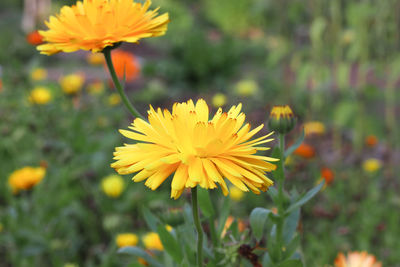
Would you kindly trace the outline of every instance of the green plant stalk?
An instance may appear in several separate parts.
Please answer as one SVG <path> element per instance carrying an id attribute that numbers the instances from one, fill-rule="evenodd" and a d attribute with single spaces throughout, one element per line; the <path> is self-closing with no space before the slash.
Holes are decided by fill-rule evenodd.
<path id="1" fill-rule="evenodd" d="M 136 117 L 144 119 L 143 117 L 137 110 L 129 100 L 125 93 L 119 80 L 116 74 L 112 61 L 111 54 L 111 50 L 114 48 L 110 48 L 106 47 L 102 52 L 103 52 L 106 62 L 108 68 L 112 78 L 114 84 L 117 90 L 120 95 L 123 102 L 132 115 Z"/>
<path id="2" fill-rule="evenodd" d="M 191 189 L 192 197 L 192 207 L 193 217 L 198 236 L 197 245 L 197 265 L 198 267 L 202 267 L 203 265 L 203 232 L 199 216 L 199 210 L 197 192 L 197 187 L 195 187 Z"/>
<path id="3" fill-rule="evenodd" d="M 280 160 L 279 162 L 280 166 L 280 174 L 279 176 L 280 178 L 278 182 L 278 202 L 279 200 L 278 207 L 278 215 L 276 239 L 278 248 L 279 249 L 278 254 L 279 260 L 282 260 L 283 235 L 283 228 L 285 212 L 284 207 L 284 178 L 285 180 L 284 173 L 284 163 L 285 159 L 284 155 L 285 149 L 285 138 L 284 134 L 280 134 L 279 137 Z"/>

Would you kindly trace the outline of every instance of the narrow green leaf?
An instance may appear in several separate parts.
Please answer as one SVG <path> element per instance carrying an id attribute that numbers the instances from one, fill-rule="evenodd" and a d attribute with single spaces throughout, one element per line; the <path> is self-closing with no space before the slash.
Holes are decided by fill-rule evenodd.
<path id="1" fill-rule="evenodd" d="M 163 267 L 163 265 L 162 265 L 147 253 L 147 252 L 140 248 L 139 247 L 127 246 L 128 247 L 123 247 L 118 250 L 118 253 L 124 254 L 128 254 L 143 258 L 144 259 L 151 265 L 149 266 L 158 267 Z"/>
<path id="2" fill-rule="evenodd" d="M 220 237 L 230 212 L 230 199 L 229 197 L 225 197 L 224 200 L 222 210 L 220 213 L 219 221 L 217 231 L 217 237 Z"/>
<path id="3" fill-rule="evenodd" d="M 302 267 L 303 265 L 301 261 L 296 259 L 290 259 L 292 260 L 287 260 L 279 264 L 277 267 Z"/>
<path id="4" fill-rule="evenodd" d="M 267 209 L 261 208 L 254 208 L 250 215 L 250 225 L 253 231 L 255 237 L 259 240 L 262 238 L 264 227 L 265 224 L 271 211 Z"/>
<path id="5" fill-rule="evenodd" d="M 288 148 L 285 152 L 284 154 L 285 158 L 292 154 L 301 144 L 304 141 L 305 135 L 304 127 L 303 129 L 300 136 L 293 145 Z"/>
<path id="6" fill-rule="evenodd" d="M 277 203 L 278 197 L 278 192 L 276 188 L 274 187 L 270 187 L 267 192 L 270 196 L 274 203 Z"/>
<path id="7" fill-rule="evenodd" d="M 297 208 L 288 215 L 285 219 L 283 229 L 283 237 L 285 244 L 287 244 L 292 240 L 293 236 L 296 231 L 298 224 L 300 216 L 300 208 Z"/>
<path id="8" fill-rule="evenodd" d="M 262 262 L 262 266 L 265 267 L 272 267 L 274 266 L 272 261 L 271 260 L 271 259 L 268 252 L 266 252 L 263 257 Z"/>
<path id="9" fill-rule="evenodd" d="M 170 232 L 166 229 L 165 225 L 159 224 L 157 228 L 157 231 L 164 248 L 169 255 L 173 258 L 175 262 L 180 263 L 182 260 L 182 253 L 181 248 L 178 242 Z"/>
<path id="10" fill-rule="evenodd" d="M 300 241 L 300 235 L 297 234 L 290 242 L 286 247 L 286 250 L 285 250 L 283 255 L 285 259 L 291 258 L 291 257 L 297 249 L 299 247 Z"/>
<path id="11" fill-rule="evenodd" d="M 142 212 L 145 220 L 150 229 L 155 232 L 157 231 L 157 225 L 159 224 L 159 220 L 150 210 L 145 207 L 142 207 Z"/>
<path id="12" fill-rule="evenodd" d="M 300 207 L 310 200 L 313 197 L 320 191 L 324 184 L 324 181 L 323 181 L 310 190 L 305 194 L 298 200 L 296 202 L 289 206 L 290 207 L 286 210 L 286 214 L 288 214 L 292 212 L 294 210 Z"/>
<path id="13" fill-rule="evenodd" d="M 200 208 L 204 215 L 204 216 L 208 217 L 212 217 L 215 213 L 214 210 L 213 205 L 210 198 L 209 191 L 205 189 L 199 187 L 198 191 L 198 195 Z"/>

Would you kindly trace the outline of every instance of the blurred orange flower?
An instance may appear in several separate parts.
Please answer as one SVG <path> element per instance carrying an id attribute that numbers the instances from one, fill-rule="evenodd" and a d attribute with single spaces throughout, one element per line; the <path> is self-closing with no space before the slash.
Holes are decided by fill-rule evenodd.
<path id="1" fill-rule="evenodd" d="M 369 147 L 375 147 L 373 146 L 377 145 L 378 141 L 378 138 L 374 135 L 368 135 L 365 139 L 365 144 Z"/>
<path id="2" fill-rule="evenodd" d="M 327 185 L 331 184 L 334 180 L 334 175 L 333 171 L 330 168 L 324 167 L 321 170 L 321 177 L 326 180 L 325 181 Z"/>
<path id="3" fill-rule="evenodd" d="M 382 267 L 382 263 L 378 262 L 375 257 L 375 256 L 371 255 L 366 252 L 349 252 L 346 258 L 343 253 L 339 253 L 336 259 L 335 260 L 335 267 Z"/>
<path id="4" fill-rule="evenodd" d="M 28 190 L 30 189 L 40 182 L 44 177 L 46 173 L 46 169 L 42 167 L 32 167 L 28 166 L 23 168 L 22 168 L 15 171 L 9 176 L 9 180 L 8 181 L 9 185 L 13 191 L 13 193 L 17 193 L 21 190 Z"/>
<path id="5" fill-rule="evenodd" d="M 115 70 L 117 75 L 119 79 L 123 79 L 125 75 L 125 80 L 128 82 L 136 79 L 138 76 L 140 72 L 140 67 L 139 63 L 137 59 L 133 54 L 126 51 L 120 50 L 116 50 L 112 51 L 112 59 Z M 106 64 L 104 68 L 107 68 Z"/>
<path id="6" fill-rule="evenodd" d="M 41 34 L 36 30 L 37 31 L 29 32 L 31 33 L 27 34 L 26 39 L 29 44 L 37 46 L 43 43 L 43 38 Z"/>
<path id="7" fill-rule="evenodd" d="M 305 143 L 302 143 L 294 152 L 294 154 L 302 157 L 308 159 L 313 158 L 315 155 L 315 151 L 314 147 Z"/>

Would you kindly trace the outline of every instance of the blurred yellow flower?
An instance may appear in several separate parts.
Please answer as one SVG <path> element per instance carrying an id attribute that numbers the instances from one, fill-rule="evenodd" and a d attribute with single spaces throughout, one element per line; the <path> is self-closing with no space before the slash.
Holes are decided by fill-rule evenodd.
<path id="1" fill-rule="evenodd" d="M 246 192 L 250 190 L 257 194 L 268 189 L 274 183 L 264 174 L 269 171 L 275 170 L 276 166 L 270 163 L 278 159 L 254 154 L 259 150 L 269 149 L 261 145 L 273 140 L 268 138 L 272 133 L 250 140 L 254 135 L 262 129 L 263 124 L 250 131 L 251 127 L 248 123 L 244 125 L 245 116 L 241 111 L 241 104 L 234 106 L 225 114 L 220 108 L 211 120 L 209 120 L 209 109 L 205 101 L 201 99 L 195 104 L 192 100 L 181 103 L 174 103 L 171 114 L 167 109 L 155 111 L 151 105 L 148 114 L 148 122 L 138 118 L 134 120 L 129 130 L 120 130 L 121 134 L 128 138 L 136 140 L 134 144 L 126 144 L 122 147 L 117 147 L 114 156 L 115 162 L 110 165 L 120 174 L 138 173 L 131 179 L 136 182 L 146 180 L 145 185 L 155 191 L 170 175 L 174 173 L 171 183 L 171 197 L 177 200 L 185 188 L 193 188 L 197 186 L 208 189 L 214 189 L 219 184 L 225 196 L 229 193 L 224 177 L 241 190 Z"/>
<path id="2" fill-rule="evenodd" d="M 39 81 L 44 80 L 46 79 L 48 74 L 46 69 L 42 68 L 35 68 L 31 73 L 31 79 L 35 81 Z"/>
<path id="3" fill-rule="evenodd" d="M 342 43 L 347 45 L 348 44 L 352 43 L 355 39 L 356 35 L 354 31 L 355 30 L 348 29 L 342 32 L 342 34 L 341 39 Z"/>
<path id="4" fill-rule="evenodd" d="M 112 93 L 108 98 L 108 105 L 110 106 L 114 106 L 118 105 L 121 101 L 121 98 L 119 94 L 117 93 Z"/>
<path id="5" fill-rule="evenodd" d="M 28 98 L 30 103 L 36 104 L 38 105 L 42 105 L 46 104 L 51 101 L 52 97 L 50 90 L 48 88 L 39 86 L 41 87 L 35 87 L 30 93 L 29 98 Z"/>
<path id="6" fill-rule="evenodd" d="M 259 89 L 258 85 L 256 82 L 256 81 L 250 79 L 246 79 L 238 82 L 235 87 L 236 91 L 237 94 L 241 96 L 246 97 L 251 96 L 256 94 Z"/>
<path id="7" fill-rule="evenodd" d="M 81 74 L 70 74 L 60 78 L 59 82 L 62 89 L 64 93 L 69 94 L 75 94 L 79 92 L 81 90 L 85 80 L 84 76 Z"/>
<path id="8" fill-rule="evenodd" d="M 343 253 L 339 253 L 336 259 L 335 260 L 335 267 L 382 267 L 382 263 L 378 262 L 375 257 L 375 256 L 371 255 L 364 251 L 365 252 L 349 252 L 346 257 Z"/>
<path id="9" fill-rule="evenodd" d="M 362 165 L 363 170 L 369 173 L 373 173 L 380 169 L 382 166 L 382 161 L 378 159 L 374 158 L 369 158 L 364 161 Z"/>
<path id="10" fill-rule="evenodd" d="M 173 229 L 173 227 L 169 225 L 165 225 L 167 226 L 165 227 L 168 232 L 171 232 Z"/>
<path id="11" fill-rule="evenodd" d="M 49 55 L 59 52 L 73 52 L 79 50 L 89 50 L 93 52 L 100 52 L 106 47 L 122 42 L 138 43 L 139 39 L 164 35 L 167 29 L 167 25 L 169 21 L 168 13 L 158 16 L 157 9 L 150 11 L 148 9 L 152 1 L 146 0 L 144 4 L 135 2 L 131 0 L 121 0 L 117 1 L 113 0 L 85 0 L 83 1 L 77 1 L 75 5 L 62 7 L 59 14 L 50 17 L 45 23 L 49 29 L 46 31 L 40 31 L 45 43 L 36 48 L 42 53 Z"/>
<path id="12" fill-rule="evenodd" d="M 116 236 L 116 243 L 118 247 L 135 246 L 136 246 L 139 240 L 137 235 L 136 235 L 132 233 L 123 233 Z"/>
<path id="13" fill-rule="evenodd" d="M 28 166 L 17 170 L 12 173 L 9 177 L 8 181 L 9 185 L 13 191 L 13 193 L 17 193 L 21 190 L 28 190 L 30 189 L 41 181 L 44 177 L 46 173 L 46 169 L 42 167 L 32 167 Z"/>
<path id="14" fill-rule="evenodd" d="M 107 196 L 111 197 L 116 198 L 120 196 L 124 189 L 124 181 L 122 177 L 118 175 L 110 175 L 102 179 L 101 186 L 103 191 Z"/>
<path id="15" fill-rule="evenodd" d="M 222 107 L 226 104 L 227 100 L 227 97 L 222 93 L 218 93 L 214 95 L 212 99 L 212 103 L 214 107 L 219 108 L 217 107 Z"/>
<path id="16" fill-rule="evenodd" d="M 102 65 L 104 63 L 105 59 L 103 54 L 101 53 L 89 53 L 86 57 L 87 62 L 92 65 Z"/>
<path id="17" fill-rule="evenodd" d="M 3 230 L 3 225 L 4 224 L 0 223 L 0 232 L 4 231 Z"/>
<path id="18" fill-rule="evenodd" d="M 229 187 L 230 191 L 229 195 L 232 200 L 236 201 L 240 201 L 244 196 L 244 192 L 236 187 Z"/>
<path id="19" fill-rule="evenodd" d="M 316 121 L 312 121 L 304 123 L 304 128 L 305 134 L 306 136 L 315 135 L 323 135 L 325 132 L 325 126 L 322 122 Z"/>
<path id="20" fill-rule="evenodd" d="M 93 82 L 88 84 L 87 89 L 88 93 L 94 95 L 100 95 L 104 92 L 105 88 L 105 86 L 103 82 L 101 81 L 95 81 Z"/>
<path id="21" fill-rule="evenodd" d="M 144 245 L 146 249 L 154 250 L 158 250 L 162 251 L 163 250 L 163 246 L 160 239 L 158 234 L 154 232 L 150 232 L 143 236 L 142 240 Z"/>
<path id="22" fill-rule="evenodd" d="M 65 262 L 64 267 L 79 267 L 79 265 L 74 263 L 66 263 Z"/>

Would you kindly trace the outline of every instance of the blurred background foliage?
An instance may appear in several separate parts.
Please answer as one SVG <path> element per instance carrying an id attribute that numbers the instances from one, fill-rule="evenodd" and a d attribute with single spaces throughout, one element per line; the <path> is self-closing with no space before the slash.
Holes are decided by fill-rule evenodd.
<path id="1" fill-rule="evenodd" d="M 288 164 L 289 186 L 301 191 L 311 186 L 319 179 L 321 166 L 328 166 L 335 174 L 334 182 L 304 209 L 299 230 L 302 234 L 303 252 L 308 267 L 332 264 L 338 251 L 367 250 L 377 256 L 385 266 L 400 267 L 400 242 L 399 185 L 399 141 L 400 15 L 400 0 L 342 0 L 218 0 L 189 1 L 177 0 L 153 0 L 153 7 L 160 6 L 162 12 L 170 12 L 171 22 L 166 36 L 143 41 L 140 45 L 122 45 L 122 49 L 133 52 L 141 62 L 141 78 L 125 85 L 131 98 L 143 113 L 150 104 L 169 108 L 173 102 L 201 96 L 211 103 L 215 94 L 222 93 L 226 98 L 226 107 L 241 101 L 252 124 L 265 123 L 271 105 L 289 103 L 298 117 L 298 126 L 292 136 L 299 135 L 303 121 L 321 121 L 326 129 L 322 135 L 305 139 L 316 151 L 316 156 L 308 160 L 296 155 Z M 117 129 L 126 128 L 131 119 L 122 106 L 110 105 L 109 98 L 114 89 L 107 87 L 103 95 L 93 95 L 84 90 L 76 96 L 63 95 L 58 82 L 60 76 L 75 72 L 85 73 L 85 86 L 98 79 L 108 85 L 108 75 L 103 67 L 93 67 L 86 63 L 86 53 L 62 54 L 52 57 L 41 56 L 25 39 L 27 33 L 20 29 L 23 1 L 1 0 L 0 5 L 0 56 L 2 87 L 0 94 L 0 241 L 0 266 L 62 266 L 68 262 L 83 266 L 135 266 L 137 261 L 116 254 L 115 236 L 121 232 L 134 232 L 140 235 L 149 230 L 143 220 L 141 207 L 145 206 L 169 222 L 166 206 L 181 209 L 186 197 L 176 201 L 169 200 L 167 184 L 154 193 L 140 184 L 134 184 L 125 176 L 126 189 L 118 199 L 111 199 L 103 193 L 100 186 L 102 178 L 115 172 L 109 167 L 114 147 L 122 143 Z M 44 162 L 48 165 L 46 177 L 34 190 L 13 195 L 6 182 L 11 172 L 26 165 L 36 166 Z M 238 202 L 234 202 L 233 215 L 246 221 L 251 209 L 257 206 L 269 207 L 267 195 L 257 196 L 248 194 Z M 31 105 L 27 99 L 31 89 L 38 85 L 46 85 L 52 93 L 53 99 L 49 105 Z M 382 163 L 382 168 L 372 173 L 361 166 L 367 158 L 378 158 Z M 36 67 L 46 68 L 49 74 L 45 81 L 34 81 L 30 75 Z M 367 147 L 364 140 L 373 134 L 379 141 L 377 145 Z M 52 0 L 53 12 L 63 5 L 74 1 Z M 234 231 L 236 242 L 255 242 Z M 212 192 L 215 202 L 222 207 L 220 192 Z M 38 22 L 33 28 L 44 29 L 43 23 Z"/>

